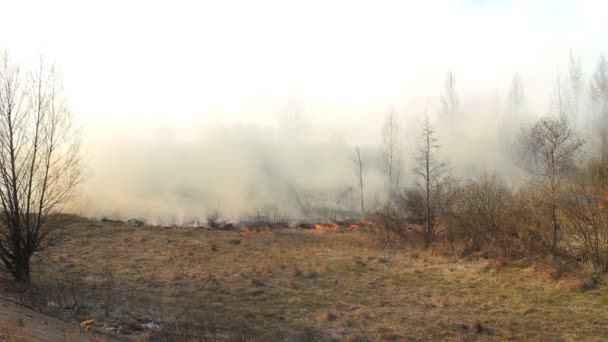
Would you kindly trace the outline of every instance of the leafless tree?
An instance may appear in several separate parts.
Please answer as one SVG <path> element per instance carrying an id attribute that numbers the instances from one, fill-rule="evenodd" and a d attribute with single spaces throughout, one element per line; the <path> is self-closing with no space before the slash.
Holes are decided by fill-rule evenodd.
<path id="1" fill-rule="evenodd" d="M 424 210 L 423 217 L 424 230 L 423 235 L 425 243 L 425 247 L 429 247 L 435 239 L 436 228 L 437 208 L 440 202 L 440 196 L 442 188 L 448 168 L 448 163 L 437 161 L 436 151 L 440 149 L 439 140 L 434 129 L 431 124 L 428 115 L 425 115 L 418 139 L 418 148 L 416 158 L 416 165 L 413 171 L 416 178 L 416 185 L 419 195 L 415 196 L 412 192 L 410 198 L 418 197 L 422 204 Z"/>
<path id="2" fill-rule="evenodd" d="M 18 282 L 25 283 L 30 280 L 30 261 L 33 254 L 49 247 L 54 240 L 52 232 L 61 224 L 61 212 L 72 196 L 75 188 L 81 179 L 79 132 L 73 128 L 70 112 L 61 95 L 62 90 L 58 77 L 53 68 L 48 67 L 41 61 L 38 69 L 26 78 L 21 74 L 19 66 L 12 64 L 6 53 L 0 59 L 0 263 L 3 269 L 11 274 Z"/>
<path id="3" fill-rule="evenodd" d="M 360 148 L 356 147 L 352 158 L 354 173 L 358 180 L 360 192 L 360 206 L 361 212 L 363 215 L 365 211 L 364 206 L 364 178 L 365 166 L 361 156 Z"/>
<path id="4" fill-rule="evenodd" d="M 401 166 L 401 160 L 400 155 L 401 151 L 400 140 L 399 125 L 397 115 L 395 109 L 391 107 L 385 119 L 382 133 L 383 143 L 383 164 L 386 177 L 388 198 L 389 203 L 393 200 L 396 192 L 399 186 Z"/>
<path id="5" fill-rule="evenodd" d="M 450 123 L 454 121 L 454 116 L 458 110 L 459 106 L 459 103 L 456 86 L 456 81 L 454 73 L 452 71 L 448 71 L 445 76 L 444 90 L 444 94 L 441 99 L 443 109 L 443 113 L 447 119 Z"/>
<path id="6" fill-rule="evenodd" d="M 504 114 L 497 119 L 497 138 L 499 139 L 500 147 L 507 154 L 512 154 L 513 142 L 516 140 L 517 134 L 513 134 L 519 131 L 523 117 L 523 112 L 525 105 L 525 97 L 523 81 L 519 73 L 515 73 L 512 78 L 510 85 L 506 93 L 506 97 Z M 499 103 L 500 99 L 499 93 L 496 97 L 497 105 L 497 111 L 501 110 Z"/>
<path id="7" fill-rule="evenodd" d="M 593 76 L 590 87 L 592 96 L 597 100 L 602 102 L 602 104 L 608 104 L 608 63 L 604 55 L 602 55 L 599 61 Z"/>
<path id="8" fill-rule="evenodd" d="M 593 102 L 599 113 L 600 145 L 600 155 L 601 165 L 605 165 L 608 160 L 608 63 L 604 55 L 602 55 L 599 61 L 591 81 L 590 90 Z"/>
<path id="9" fill-rule="evenodd" d="M 554 108 L 553 110 L 556 115 L 564 120 L 564 121 L 571 122 L 572 118 L 572 104 L 571 97 L 567 90 L 563 85 L 559 74 L 558 72 L 556 79 L 554 91 L 555 92 L 554 105 L 553 103 Z"/>
<path id="10" fill-rule="evenodd" d="M 520 140 L 526 169 L 536 175 L 548 191 L 546 198 L 550 209 L 552 231 L 551 250 L 554 254 L 558 243 L 560 228 L 557 215 L 558 205 L 558 196 L 562 187 L 562 181 L 576 169 L 575 161 L 582 149 L 584 141 L 572 127 L 567 117 L 551 118 L 541 119 L 530 127 L 523 130 Z"/>
<path id="11" fill-rule="evenodd" d="M 572 50 L 570 50 L 569 70 L 570 86 L 572 102 L 572 114 L 576 124 L 578 120 L 578 115 L 583 87 L 583 76 L 582 69 L 580 61 L 574 54 Z"/>
<path id="12" fill-rule="evenodd" d="M 521 77 L 518 73 L 515 73 L 512 80 L 511 85 L 508 96 L 508 101 L 509 109 L 512 114 L 518 113 L 521 109 L 524 103 L 525 99 L 523 84 Z"/>

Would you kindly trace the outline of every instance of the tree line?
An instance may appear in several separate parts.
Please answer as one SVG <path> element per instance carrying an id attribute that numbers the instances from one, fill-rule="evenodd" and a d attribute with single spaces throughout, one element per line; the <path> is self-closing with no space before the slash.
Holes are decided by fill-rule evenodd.
<path id="1" fill-rule="evenodd" d="M 497 174 L 486 173 L 470 179 L 458 179 L 451 173 L 451 165 L 440 158 L 441 138 L 426 113 L 420 125 L 410 176 L 413 180 L 410 185 L 400 186 L 396 177 L 402 168 L 399 141 L 393 137 L 398 127 L 393 110 L 387 115 L 383 131 L 384 169 L 386 180 L 386 203 L 373 213 L 382 228 L 382 234 L 374 235 L 385 244 L 411 244 L 425 247 L 440 246 L 465 254 L 478 253 L 506 258 L 544 258 L 548 255 L 567 263 L 589 262 L 599 271 L 608 271 L 608 129 L 608 67 L 605 57 L 601 56 L 588 86 L 584 84 L 580 63 L 571 52 L 568 80 L 564 82 L 557 76 L 554 101 L 549 114 L 519 128 L 509 140 L 516 151 L 514 163 L 525 172 L 526 176 L 518 186 L 510 186 Z M 442 98 L 442 116 L 452 124 L 461 109 L 456 95 L 454 74 L 450 72 L 446 75 L 445 94 Z M 585 86 L 588 90 L 591 109 L 595 114 L 592 128 L 584 134 L 580 130 L 579 113 Z M 509 96 L 509 108 L 520 108 L 524 99 L 520 75 L 515 74 Z M 363 182 L 358 169 L 357 174 L 362 190 Z"/>

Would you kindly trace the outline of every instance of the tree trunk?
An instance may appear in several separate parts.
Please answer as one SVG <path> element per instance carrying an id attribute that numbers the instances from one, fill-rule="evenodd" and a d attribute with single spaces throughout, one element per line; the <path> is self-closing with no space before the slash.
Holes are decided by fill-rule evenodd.
<path id="1" fill-rule="evenodd" d="M 364 204 L 364 192 L 362 180 L 361 181 L 361 196 L 360 200 L 361 212 L 363 214 L 365 213 Z"/>
<path id="2" fill-rule="evenodd" d="M 21 256 L 15 263 L 14 276 L 16 281 L 21 284 L 28 284 L 30 281 L 30 256 Z"/>
<path id="3" fill-rule="evenodd" d="M 600 159 L 600 163 L 602 167 L 605 165 L 606 161 L 607 150 L 606 133 L 606 129 L 604 128 L 602 129 L 601 138 L 601 144 Z"/>
<path id="4" fill-rule="evenodd" d="M 556 211 L 556 207 L 555 203 L 552 203 L 552 216 L 553 232 L 552 239 L 551 254 L 555 254 L 557 246 L 559 227 L 557 220 Z"/>
<path id="5" fill-rule="evenodd" d="M 430 140 L 430 136 L 431 135 L 427 134 L 426 139 L 426 148 L 425 165 L 426 177 L 425 181 L 426 185 L 426 226 L 427 234 L 425 244 L 425 248 L 429 247 L 431 243 L 432 233 L 431 219 L 430 186 L 430 151 L 431 145 Z"/>
<path id="6" fill-rule="evenodd" d="M 357 147 L 358 168 L 359 179 L 360 189 L 360 202 L 361 210 L 362 216 L 365 212 L 364 207 L 364 194 L 363 173 L 363 164 L 361 158 L 361 154 L 359 148 Z"/>

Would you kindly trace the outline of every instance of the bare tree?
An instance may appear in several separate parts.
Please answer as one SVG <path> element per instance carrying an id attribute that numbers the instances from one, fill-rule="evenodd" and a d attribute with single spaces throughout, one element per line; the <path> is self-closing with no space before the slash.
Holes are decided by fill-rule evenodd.
<path id="1" fill-rule="evenodd" d="M 354 173 L 358 180 L 360 192 L 360 206 L 361 212 L 363 215 L 365 211 L 364 208 L 364 178 L 365 166 L 361 156 L 360 148 L 357 146 L 355 149 L 354 154 L 352 158 Z"/>
<path id="2" fill-rule="evenodd" d="M 581 97 L 583 89 L 583 78 L 582 69 L 580 61 L 574 54 L 572 50 L 570 50 L 569 70 L 570 86 L 572 102 L 572 113 L 575 124 L 578 124 L 578 115 L 580 104 Z"/>
<path id="3" fill-rule="evenodd" d="M 512 78 L 510 85 L 506 93 L 505 110 L 503 115 L 497 119 L 497 136 L 500 147 L 506 154 L 511 154 L 512 152 L 513 143 L 517 135 L 513 132 L 518 132 L 522 123 L 523 116 L 523 112 L 525 105 L 525 98 L 523 81 L 519 73 L 515 73 Z M 500 98 L 498 93 L 496 99 L 497 103 L 496 107 L 498 112 L 501 110 L 499 103 Z"/>
<path id="4" fill-rule="evenodd" d="M 512 80 L 508 96 L 508 103 L 511 114 L 515 114 L 519 112 L 524 104 L 525 100 L 524 90 L 523 87 L 523 83 L 521 77 L 518 73 L 515 73 Z"/>
<path id="5" fill-rule="evenodd" d="M 562 180 L 574 172 L 576 158 L 581 151 L 584 141 L 572 127 L 566 116 L 557 118 L 543 118 L 528 128 L 524 129 L 520 138 L 526 169 L 536 175 L 548 191 L 546 198 L 550 210 L 552 231 L 551 244 L 551 250 L 554 254 L 558 243 L 560 228 L 557 215 L 558 205 L 558 196 L 562 187 Z"/>
<path id="6" fill-rule="evenodd" d="M 454 116 L 458 110 L 459 103 L 456 86 L 456 81 L 454 73 L 452 71 L 448 71 L 445 76 L 444 91 L 445 92 L 441 99 L 442 104 L 443 112 L 449 122 L 453 122 Z"/>
<path id="7" fill-rule="evenodd" d="M 605 56 L 601 55 L 599 62 L 593 75 L 590 87 L 592 95 L 594 99 L 602 102 L 602 104 L 608 104 L 608 63 Z"/>
<path id="8" fill-rule="evenodd" d="M 555 87 L 554 109 L 553 109 L 557 116 L 565 121 L 570 122 L 572 118 L 571 115 L 572 112 L 570 95 L 563 86 L 562 83 L 559 72 L 556 77 Z"/>
<path id="9" fill-rule="evenodd" d="M 79 133 L 72 127 L 71 115 L 61 95 L 61 85 L 53 68 L 46 67 L 41 61 L 38 69 L 28 77 L 23 77 L 18 66 L 11 64 L 6 53 L 0 59 L 0 220 L 2 224 L 0 228 L 0 263 L 3 269 L 11 274 L 18 282 L 25 283 L 30 280 L 30 261 L 33 254 L 48 247 L 53 240 L 52 232 L 60 223 L 62 209 L 73 194 L 75 187 L 81 179 L 79 143 Z"/>
<path id="10" fill-rule="evenodd" d="M 608 63 L 604 55 L 602 55 L 599 61 L 591 81 L 590 90 L 593 102 L 599 113 L 600 147 L 600 155 L 601 165 L 605 165 L 608 160 Z"/>
<path id="11" fill-rule="evenodd" d="M 383 157 L 384 171 L 386 176 L 388 199 L 389 203 L 392 201 L 398 188 L 400 179 L 401 160 L 400 155 L 401 151 L 400 142 L 399 125 L 395 109 L 392 106 L 385 119 L 382 135 L 383 141 Z"/>
<path id="12" fill-rule="evenodd" d="M 441 147 L 435 131 L 430 122 L 428 115 L 425 115 L 418 139 L 418 148 L 416 158 L 416 166 L 413 171 L 416 178 L 416 184 L 419 194 L 418 196 L 408 196 L 412 198 L 417 197 L 422 200 L 424 211 L 423 218 L 424 230 L 423 235 L 425 243 L 425 247 L 429 247 L 434 240 L 435 236 L 437 212 L 437 206 L 440 202 L 441 188 L 445 180 L 445 177 L 448 170 L 448 164 L 444 162 L 439 162 L 436 157 L 436 151 Z"/>

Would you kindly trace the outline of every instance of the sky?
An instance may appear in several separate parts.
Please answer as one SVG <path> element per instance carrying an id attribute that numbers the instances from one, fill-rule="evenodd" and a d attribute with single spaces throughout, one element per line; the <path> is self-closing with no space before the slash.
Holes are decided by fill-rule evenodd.
<path id="1" fill-rule="evenodd" d="M 462 0 L 456 1 L 293 1 L 272 0 L 252 1 L 5 1 L 2 7 L 6 14 L 0 22 L 0 45 L 19 61 L 35 58 L 41 52 L 59 67 L 72 109 L 88 121 L 159 120 L 176 121 L 237 120 L 273 124 L 280 109 L 270 110 L 277 100 L 294 97 L 317 106 L 334 106 L 346 112 L 376 104 L 405 102 L 408 98 L 440 92 L 442 75 L 447 70 L 454 70 L 462 85 L 473 88 L 502 83 L 517 71 L 533 80 L 554 72 L 567 61 L 567 51 L 571 48 L 590 66 L 608 45 L 604 22 L 608 7 L 605 1 L 505 1 Z M 317 119 L 338 121 L 340 116 L 321 114 Z"/>
<path id="2" fill-rule="evenodd" d="M 200 135 L 209 135 L 209 127 L 253 127 L 269 134 L 264 128 L 288 126 L 294 119 L 314 132 L 311 137 L 347 144 L 379 144 L 382 119 L 391 106 L 396 107 L 405 125 L 417 125 L 417 119 L 426 111 L 438 111 L 445 72 L 451 69 L 455 73 L 462 102 L 470 108 L 490 108 L 497 98 L 505 97 L 514 72 L 521 74 L 526 91 L 535 93 L 527 97 L 530 110 L 540 116 L 548 107 L 556 74 L 566 72 L 570 48 L 580 59 L 588 79 L 601 53 L 608 53 L 608 36 L 606 32 L 607 1 L 524 0 L 368 1 L 300 1 L 278 0 L 244 1 L 29 1 L 2 1 L 1 5 L 4 14 L 0 24 L 0 47 L 7 50 L 12 59 L 26 66 L 37 60 L 40 53 L 58 68 L 70 106 L 85 132 L 85 142 L 90 160 L 90 188 L 100 189 L 111 177 L 127 182 L 117 168 L 111 170 L 108 165 L 119 164 L 139 153 L 133 146 L 149 151 L 146 141 L 157 146 L 164 140 L 171 146 L 182 141 L 200 143 Z M 118 149 L 126 150 L 122 160 L 110 157 Z M 143 162 L 130 167 L 135 169 L 149 166 Z M 173 162 L 168 151 L 165 163 Z"/>

